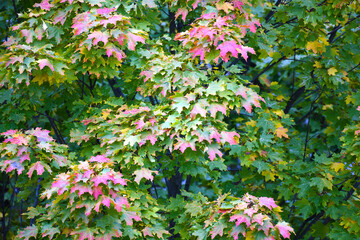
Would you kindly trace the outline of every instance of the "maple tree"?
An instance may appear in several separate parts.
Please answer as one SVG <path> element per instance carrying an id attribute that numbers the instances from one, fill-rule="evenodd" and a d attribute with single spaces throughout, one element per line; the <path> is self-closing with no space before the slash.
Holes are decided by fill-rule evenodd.
<path id="1" fill-rule="evenodd" d="M 358 214 L 360 175 L 358 142 L 360 131 L 359 65 L 360 61 L 359 41 L 360 5 L 357 1 L 345 0 L 308 1 L 208 0 L 144 0 L 140 1 L 90 0 L 7 0 L 0 3 L 0 36 L 2 43 L 0 50 L 0 165 L 2 182 L 1 201 L 1 233 L 3 239 L 259 239 L 358 239 L 360 235 Z"/>

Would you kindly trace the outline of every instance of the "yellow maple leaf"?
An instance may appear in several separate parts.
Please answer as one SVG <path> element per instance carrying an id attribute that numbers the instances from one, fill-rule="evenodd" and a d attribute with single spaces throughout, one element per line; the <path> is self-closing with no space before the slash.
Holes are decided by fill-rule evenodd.
<path id="1" fill-rule="evenodd" d="M 288 129 L 283 127 L 280 127 L 275 130 L 275 134 L 280 138 L 284 137 L 287 138 L 288 138 L 287 131 L 288 133 Z"/>
<path id="2" fill-rule="evenodd" d="M 234 10 L 234 8 L 232 4 L 228 2 L 223 2 L 225 3 L 220 3 L 216 4 L 216 7 L 218 10 L 222 10 L 225 11 L 228 15 L 229 11 L 230 10 Z"/>
<path id="3" fill-rule="evenodd" d="M 342 163 L 334 162 L 333 164 L 332 162 L 331 169 L 332 169 L 336 172 L 338 172 L 340 170 L 344 169 L 344 164 Z"/>
<path id="4" fill-rule="evenodd" d="M 328 70 L 328 75 L 336 76 L 335 75 L 335 74 L 337 71 L 338 70 L 334 67 L 333 67 L 329 69 Z"/>
<path id="5" fill-rule="evenodd" d="M 320 62 L 319 61 L 315 61 L 315 64 L 313 66 L 317 68 L 321 68 L 322 66 Z"/>
<path id="6" fill-rule="evenodd" d="M 322 44 L 321 43 L 317 41 L 312 41 L 314 42 L 308 42 L 306 48 L 308 49 L 306 50 L 311 50 L 315 53 L 318 53 L 319 49 L 322 49 Z M 322 50 L 320 51 L 322 54 Z"/>

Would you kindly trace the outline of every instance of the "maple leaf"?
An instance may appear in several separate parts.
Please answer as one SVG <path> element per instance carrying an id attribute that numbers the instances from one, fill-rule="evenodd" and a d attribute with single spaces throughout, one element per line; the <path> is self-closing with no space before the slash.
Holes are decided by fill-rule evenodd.
<path id="1" fill-rule="evenodd" d="M 192 56 L 193 60 L 196 56 L 200 56 L 200 60 L 202 60 L 203 61 L 205 57 L 205 50 L 208 50 L 206 49 L 201 45 L 202 46 L 197 46 L 189 50 L 189 53 L 193 53 L 193 58 Z"/>
<path id="2" fill-rule="evenodd" d="M 86 227 L 83 228 L 79 230 L 75 230 L 70 233 L 70 235 L 79 235 L 79 238 L 75 238 L 78 240 L 83 240 L 87 239 L 90 240 L 94 240 L 94 232 L 90 229 Z"/>
<path id="3" fill-rule="evenodd" d="M 260 225 L 263 225 L 263 220 L 265 217 L 266 216 L 260 213 L 259 214 L 255 214 L 253 218 L 252 219 L 252 223 L 256 222 L 257 223 Z"/>
<path id="4" fill-rule="evenodd" d="M 38 231 L 38 230 L 37 226 L 33 225 L 31 226 L 26 227 L 23 231 L 20 231 L 19 237 L 24 238 L 24 240 L 28 240 L 32 237 L 36 238 Z"/>
<path id="5" fill-rule="evenodd" d="M 46 142 L 55 140 L 50 136 L 49 135 L 50 131 L 48 130 L 42 130 L 41 128 L 37 128 L 29 132 L 33 135 L 36 136 L 38 141 L 40 142 L 44 141 Z"/>
<path id="6" fill-rule="evenodd" d="M 153 146 L 155 144 L 157 140 L 156 135 L 153 135 L 151 134 L 147 136 L 146 139 L 147 140 L 149 140 Z"/>
<path id="7" fill-rule="evenodd" d="M 182 15 L 182 19 L 185 23 L 186 17 L 189 11 L 185 8 L 179 8 L 176 13 L 175 16 L 176 20 L 180 15 Z"/>
<path id="8" fill-rule="evenodd" d="M 234 214 L 236 215 L 231 216 L 229 222 L 232 222 L 236 220 L 236 226 L 238 226 L 242 223 L 245 223 L 247 227 L 249 227 L 251 223 L 249 217 L 240 213 L 238 214 Z"/>
<path id="9" fill-rule="evenodd" d="M 31 30 L 24 29 L 20 31 L 25 38 L 26 36 L 26 43 L 29 44 L 33 42 L 33 40 L 34 32 Z"/>
<path id="10" fill-rule="evenodd" d="M 124 52 L 116 47 L 112 45 L 110 45 L 110 46 L 105 49 L 107 49 L 106 52 L 107 56 L 109 57 L 113 55 L 117 58 L 120 63 L 124 57 L 125 58 L 126 56 Z"/>
<path id="11" fill-rule="evenodd" d="M 222 157 L 223 154 L 219 150 L 219 145 L 217 144 L 212 144 L 206 147 L 206 151 L 208 154 L 211 161 L 213 161 L 216 157 L 217 154 L 220 157 Z"/>
<path id="12" fill-rule="evenodd" d="M 326 71 L 328 71 L 328 75 L 333 76 L 335 76 L 337 71 L 339 71 L 334 67 L 331 68 Z"/>
<path id="13" fill-rule="evenodd" d="M 248 208 L 244 210 L 244 214 L 246 214 L 251 217 L 252 217 L 253 214 L 257 212 L 258 211 L 253 208 Z"/>
<path id="14" fill-rule="evenodd" d="M 64 191 L 68 189 L 67 188 L 69 185 L 69 176 L 67 174 L 63 173 L 59 174 L 55 181 L 52 183 L 51 188 L 58 188 L 58 195 L 64 194 L 63 193 Z"/>
<path id="15" fill-rule="evenodd" d="M 51 240 L 54 236 L 56 234 L 60 234 L 60 230 L 56 227 L 52 227 L 52 226 L 48 224 L 44 225 L 46 224 L 42 225 L 41 230 L 42 228 L 42 236 L 43 238 L 47 236 L 49 236 L 49 239 Z"/>
<path id="16" fill-rule="evenodd" d="M 257 229 L 260 230 L 264 231 L 265 235 L 268 236 L 269 232 L 269 230 L 274 228 L 273 224 L 269 221 L 271 220 L 266 220 L 262 222 L 264 223 Z"/>
<path id="17" fill-rule="evenodd" d="M 238 50 L 239 52 L 245 60 L 246 62 L 248 57 L 247 52 L 253 53 L 251 54 L 255 54 L 255 52 L 253 48 L 245 46 L 240 46 L 240 44 Z"/>
<path id="18" fill-rule="evenodd" d="M 60 25 L 64 25 L 65 21 L 66 21 L 67 11 L 63 11 L 59 10 L 54 18 L 54 24 L 57 24 L 59 22 L 62 24 Z"/>
<path id="19" fill-rule="evenodd" d="M 284 238 L 289 238 L 290 240 L 290 232 L 291 232 L 295 233 L 294 232 L 293 228 L 290 227 L 288 223 L 284 222 L 280 222 L 276 224 L 275 227 L 276 228 L 278 229 L 280 233 Z"/>
<path id="20" fill-rule="evenodd" d="M 143 0 L 142 3 L 143 6 L 148 6 L 149 8 L 153 8 L 157 6 L 154 0 Z"/>
<path id="21" fill-rule="evenodd" d="M 233 57 L 237 57 L 238 53 L 238 50 L 240 46 L 234 41 L 236 40 L 230 40 L 232 41 L 227 41 L 220 44 L 217 48 L 219 51 L 220 49 L 220 56 L 226 63 L 229 59 L 229 58 L 227 54 L 230 52 L 230 53 Z"/>
<path id="22" fill-rule="evenodd" d="M 88 186 L 84 185 L 80 185 L 78 184 L 74 186 L 71 189 L 71 193 L 73 193 L 77 191 L 78 191 L 78 195 L 79 197 L 86 192 L 90 193 L 88 194 L 93 194 L 93 190 Z"/>
<path id="23" fill-rule="evenodd" d="M 234 132 L 228 132 L 222 131 L 221 134 L 222 138 L 222 142 L 224 143 L 228 142 L 231 145 L 235 145 L 239 142 L 233 137 L 237 136 L 239 139 L 240 135 L 238 133 Z"/>
<path id="24" fill-rule="evenodd" d="M 275 202 L 273 198 L 264 197 L 260 197 L 259 200 L 260 207 L 261 206 L 265 206 L 269 208 L 271 211 L 273 207 L 274 208 L 278 207 Z"/>
<path id="25" fill-rule="evenodd" d="M 111 199 L 108 197 L 103 195 L 102 197 L 102 201 L 101 201 L 103 205 L 108 206 L 106 207 L 110 208 Z"/>
<path id="26" fill-rule="evenodd" d="M 221 2 L 223 3 L 218 3 L 217 2 L 216 7 L 218 10 L 223 10 L 227 15 L 229 12 L 229 10 L 234 10 L 234 6 L 231 3 L 227 2 Z"/>
<path id="27" fill-rule="evenodd" d="M 199 114 L 203 117 L 207 117 L 206 116 L 207 111 L 204 109 L 200 103 L 196 103 L 190 113 L 190 117 L 193 118 L 195 118 L 197 114 Z"/>
<path id="28" fill-rule="evenodd" d="M 146 125 L 142 119 L 134 123 L 132 124 L 135 125 L 136 125 L 136 129 L 141 129 Z"/>
<path id="29" fill-rule="evenodd" d="M 38 61 L 40 69 L 41 70 L 46 66 L 47 66 L 53 71 L 54 71 L 54 67 L 53 66 L 48 59 L 42 59 L 38 60 Z"/>
<path id="30" fill-rule="evenodd" d="M 49 11 L 50 9 L 50 8 L 54 6 L 53 4 L 49 4 L 49 0 L 44 0 L 40 3 L 38 3 L 34 4 L 34 7 L 40 7 L 41 9 Z"/>
<path id="31" fill-rule="evenodd" d="M 100 183 L 104 183 L 102 184 L 107 185 L 107 181 L 111 179 L 111 177 L 107 174 L 103 174 L 101 175 L 100 175 L 93 177 L 91 181 L 95 183 L 95 186 L 98 186 Z"/>
<path id="32" fill-rule="evenodd" d="M 44 167 L 40 161 L 38 161 L 31 166 L 33 167 L 30 167 L 28 173 L 27 173 L 29 177 L 30 179 L 34 170 L 38 171 L 37 172 L 37 175 L 42 175 L 44 171 Z"/>
<path id="33" fill-rule="evenodd" d="M 136 181 L 139 185 L 142 178 L 144 178 L 148 180 L 152 181 L 154 177 L 152 175 L 153 173 L 158 174 L 158 172 L 157 171 L 153 171 L 145 168 L 141 168 L 143 169 L 137 170 L 135 171 L 133 175 L 135 175 L 135 183 Z"/>
<path id="34" fill-rule="evenodd" d="M 1 133 L 1 135 L 8 136 L 13 135 L 17 133 L 17 130 L 13 130 L 11 129 L 5 132 Z"/>
<path id="35" fill-rule="evenodd" d="M 137 42 L 140 42 L 144 44 L 145 42 L 145 38 L 142 37 L 134 34 L 130 32 L 127 33 L 128 47 L 129 49 L 134 51 L 135 49 L 135 45 L 136 47 Z"/>
<path id="36" fill-rule="evenodd" d="M 25 154 L 25 155 L 20 156 L 20 163 L 22 163 L 26 160 L 30 160 L 30 155 L 29 154 Z"/>
<path id="37" fill-rule="evenodd" d="M 106 163 L 111 161 L 111 160 L 103 155 L 99 155 L 95 156 L 96 157 L 92 156 L 89 161 L 90 162 Z"/>
<path id="38" fill-rule="evenodd" d="M 210 232 L 211 236 L 211 239 L 214 239 L 217 235 L 222 236 L 223 236 L 223 231 L 226 226 L 226 225 L 221 222 L 216 222 L 214 226 Z"/>
<path id="39" fill-rule="evenodd" d="M 115 176 L 111 176 L 110 178 L 114 184 L 119 184 L 125 186 L 127 184 L 125 179 L 123 179 L 121 174 L 119 173 L 118 172 Z"/>
<path id="40" fill-rule="evenodd" d="M 96 10 L 97 14 L 103 15 L 107 15 L 111 13 L 116 11 L 116 8 L 100 8 Z"/>
<path id="41" fill-rule="evenodd" d="M 127 208 L 128 210 L 130 206 L 126 197 L 117 197 L 114 201 L 114 206 L 117 211 L 120 212 L 122 211 L 122 205 L 125 205 Z"/>
<path id="42" fill-rule="evenodd" d="M 284 137 L 287 138 L 288 138 L 288 135 L 286 134 L 288 131 L 288 129 L 283 127 L 280 127 L 275 130 L 275 134 L 280 138 Z"/>
<path id="43" fill-rule="evenodd" d="M 141 221 L 141 218 L 135 213 L 137 212 L 133 212 L 124 210 L 123 209 L 122 214 L 123 212 L 122 217 L 125 221 L 127 225 L 132 226 L 133 224 L 133 220 L 137 221 Z"/>
<path id="44" fill-rule="evenodd" d="M 210 111 L 210 115 L 214 118 L 216 117 L 216 113 L 218 112 L 222 112 L 225 116 L 226 114 L 226 107 L 224 105 L 218 104 L 210 104 L 209 111 Z"/>
<path id="45" fill-rule="evenodd" d="M 87 39 L 93 39 L 93 44 L 96 45 L 97 45 L 99 41 L 100 43 L 100 41 L 104 43 L 104 45 L 106 45 L 108 41 L 109 36 L 105 33 L 100 31 L 95 31 L 89 35 Z"/>

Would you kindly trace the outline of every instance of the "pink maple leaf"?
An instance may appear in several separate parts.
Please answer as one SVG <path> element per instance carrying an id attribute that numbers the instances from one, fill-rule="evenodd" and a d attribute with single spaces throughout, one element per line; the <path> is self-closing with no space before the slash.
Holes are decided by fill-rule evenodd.
<path id="1" fill-rule="evenodd" d="M 38 60 L 38 61 L 40 69 L 41 70 L 46 66 L 47 66 L 53 71 L 54 71 L 54 67 L 53 66 L 48 59 L 42 59 Z"/>
<path id="2" fill-rule="evenodd" d="M 96 45 L 97 45 L 100 41 L 104 43 L 104 45 L 106 45 L 108 41 L 109 36 L 105 33 L 100 31 L 95 31 L 89 35 L 87 39 L 93 39 L 93 44 Z"/>
<path id="3" fill-rule="evenodd" d="M 124 210 L 121 212 L 123 213 L 122 217 L 123 217 L 127 225 L 132 226 L 133 224 L 133 220 L 137 221 L 141 221 L 141 218 L 135 213 L 137 212 L 133 212 Z"/>
<path id="4" fill-rule="evenodd" d="M 49 135 L 50 131 L 48 130 L 42 130 L 41 128 L 37 128 L 33 130 L 30 133 L 35 136 L 37 137 L 37 139 L 39 142 L 44 141 L 48 142 L 49 141 L 53 141 L 54 139 L 50 136 Z"/>
<path id="5" fill-rule="evenodd" d="M 182 16 L 182 20 L 185 22 L 187 14 L 188 14 L 188 10 L 185 8 L 179 8 L 176 13 L 175 16 L 176 20 L 181 14 Z"/>
<path id="6" fill-rule="evenodd" d="M 106 207 L 110 208 L 111 199 L 110 198 L 106 196 L 102 196 L 102 201 L 101 201 L 103 205 L 108 206 Z"/>
<path id="7" fill-rule="evenodd" d="M 257 212 L 254 208 L 248 208 L 244 210 L 244 214 L 246 214 L 251 217 L 252 217 L 253 214 Z"/>
<path id="8" fill-rule="evenodd" d="M 201 46 L 197 46 L 189 50 L 189 53 L 193 53 L 192 59 L 193 57 L 193 60 L 196 56 L 200 56 L 200 60 L 204 60 L 205 56 L 205 51 L 206 49 Z"/>
<path id="9" fill-rule="evenodd" d="M 26 37 L 26 43 L 28 44 L 32 42 L 33 42 L 33 40 L 34 32 L 31 30 L 30 30 L 25 29 L 21 30 L 22 35 L 25 37 Z"/>
<path id="10" fill-rule="evenodd" d="M 5 167 L 7 164 L 8 166 L 6 170 L 6 173 L 8 173 L 12 171 L 13 170 L 17 170 L 18 175 L 20 175 L 24 169 L 23 165 L 17 161 L 13 160 L 8 160 L 4 161 L 4 163 Z"/>
<path id="11" fill-rule="evenodd" d="M 146 139 L 147 140 L 149 140 L 153 146 L 155 144 L 157 140 L 156 135 L 153 135 L 151 134 L 147 136 Z"/>
<path id="12" fill-rule="evenodd" d="M 142 37 L 134 34 L 130 32 L 127 33 L 128 48 L 131 50 L 135 50 L 135 45 L 136 47 L 137 42 L 145 43 L 145 38 Z"/>
<path id="13" fill-rule="evenodd" d="M 42 175 L 44 171 L 44 167 L 40 161 L 39 161 L 34 164 L 32 166 L 29 170 L 27 174 L 28 174 L 29 178 L 31 178 L 33 171 L 36 170 L 37 174 L 38 175 Z"/>
<path id="14" fill-rule="evenodd" d="M 226 112 L 227 110 L 225 106 L 220 104 L 211 104 L 209 108 L 210 113 L 213 118 L 217 117 L 216 116 L 217 111 L 218 112 L 222 112 L 225 116 L 226 114 Z"/>
<path id="15" fill-rule="evenodd" d="M 96 186 L 98 187 L 94 187 L 93 190 L 93 195 L 95 198 L 96 201 L 99 195 L 103 195 L 102 188 L 101 186 Z"/>
<path id="16" fill-rule="evenodd" d="M 210 232 L 211 236 L 211 240 L 212 239 L 216 238 L 214 237 L 218 235 L 220 236 L 223 236 L 223 231 L 225 227 L 225 225 L 220 222 L 217 222 L 213 228 Z"/>
<path id="17" fill-rule="evenodd" d="M 116 11 L 116 8 L 100 8 L 96 10 L 97 14 L 106 15 L 112 12 Z"/>
<path id="18" fill-rule="evenodd" d="M 140 184 L 141 179 L 144 178 L 148 180 L 152 181 L 154 177 L 152 175 L 153 173 L 158 174 L 158 172 L 157 171 L 153 171 L 145 168 L 141 168 L 143 169 L 137 170 L 135 171 L 133 175 L 135 175 L 135 182 L 139 184 Z"/>
<path id="19" fill-rule="evenodd" d="M 214 128 L 210 135 L 210 139 L 215 139 L 219 144 L 221 141 L 221 139 L 219 139 L 223 136 L 215 129 Z"/>
<path id="20" fill-rule="evenodd" d="M 62 24 L 60 25 L 64 25 L 66 19 L 67 13 L 66 11 L 58 11 L 57 15 L 54 18 L 54 24 L 57 24 L 59 22 Z"/>
<path id="21" fill-rule="evenodd" d="M 222 139 L 223 141 L 221 142 L 225 143 L 227 142 L 231 145 L 235 145 L 239 142 L 237 141 L 236 141 L 234 137 L 237 136 L 239 139 L 240 135 L 238 133 L 234 132 L 228 132 L 222 131 L 224 132 L 221 132 Z"/>
<path id="22" fill-rule="evenodd" d="M 127 184 L 125 179 L 123 179 L 121 174 L 119 173 L 118 172 L 115 176 L 111 176 L 111 178 L 110 178 L 113 182 L 115 184 L 119 184 L 125 186 Z"/>
<path id="23" fill-rule="evenodd" d="M 6 136 L 13 135 L 18 132 L 15 130 L 10 129 L 10 130 L 7 131 L 0 134 Z"/>
<path id="24" fill-rule="evenodd" d="M 236 220 L 236 226 L 238 226 L 242 223 L 245 223 L 247 227 L 249 227 L 251 223 L 250 224 L 250 219 L 249 217 L 242 214 L 238 214 L 231 216 L 229 221 L 231 222 Z"/>
<path id="25" fill-rule="evenodd" d="M 252 109 L 251 102 L 250 101 L 246 101 L 243 105 L 243 106 L 247 112 L 251 113 Z"/>
<path id="26" fill-rule="evenodd" d="M 238 50 L 240 46 L 234 41 L 236 40 L 230 40 L 232 41 L 227 41 L 220 44 L 217 48 L 219 51 L 220 49 L 220 56 L 226 63 L 229 59 L 228 54 L 229 52 L 233 57 L 237 57 L 238 53 Z"/>
<path id="27" fill-rule="evenodd" d="M 214 26 L 218 27 L 220 30 L 222 27 L 223 26 L 227 26 L 228 24 L 226 21 L 229 19 L 225 16 L 226 17 L 220 17 L 220 16 L 216 18 L 216 23 L 215 21 Z"/>
<path id="28" fill-rule="evenodd" d="M 245 46 L 240 46 L 240 44 L 238 50 L 239 52 L 245 60 L 246 62 L 248 57 L 247 52 L 253 53 L 251 54 L 255 54 L 255 52 L 253 48 Z"/>
<path id="29" fill-rule="evenodd" d="M 59 174 L 55 181 L 52 183 L 51 188 L 58 188 L 58 195 L 59 195 L 63 194 L 66 189 L 67 191 L 67 186 L 69 186 L 69 176 L 67 174 L 63 173 Z"/>
<path id="30" fill-rule="evenodd" d="M 49 11 L 50 9 L 50 8 L 54 6 L 53 4 L 49 4 L 49 0 L 44 0 L 40 3 L 38 3 L 34 4 L 34 7 L 40 7 L 41 9 Z"/>
<path id="31" fill-rule="evenodd" d="M 235 94 L 236 96 L 240 95 L 245 99 L 247 99 L 247 94 L 248 88 L 242 85 L 237 89 L 237 90 Z"/>
<path id="32" fill-rule="evenodd" d="M 73 186 L 71 189 L 71 193 L 73 193 L 77 191 L 78 191 L 78 195 L 79 197 L 85 193 L 87 192 L 91 194 L 93 193 L 91 192 L 93 192 L 91 188 L 87 186 L 76 184 L 78 185 Z"/>
<path id="33" fill-rule="evenodd" d="M 275 203 L 275 202 L 273 198 L 264 197 L 260 197 L 259 200 L 260 207 L 261 206 L 265 206 L 271 210 L 273 209 L 271 208 L 275 208 L 279 206 Z"/>
<path id="34" fill-rule="evenodd" d="M 203 117 L 207 117 L 206 116 L 207 111 L 198 103 L 196 103 L 190 113 L 190 117 L 193 118 L 195 118 L 197 114 L 199 114 Z"/>
<path id="35" fill-rule="evenodd" d="M 30 160 L 30 158 L 29 154 L 25 154 L 21 156 L 20 157 L 20 163 L 22 163 L 26 160 Z"/>
<path id="36" fill-rule="evenodd" d="M 260 213 L 259 214 L 255 214 L 253 218 L 252 219 L 253 224 L 255 222 L 259 224 L 259 225 L 263 225 L 263 220 L 265 217 L 266 216 Z"/>
<path id="37" fill-rule="evenodd" d="M 215 144 L 212 144 L 206 148 L 206 150 L 208 154 L 211 161 L 213 161 L 216 157 L 217 154 L 221 158 L 223 154 L 219 150 L 219 145 Z"/>
<path id="38" fill-rule="evenodd" d="M 291 232 L 295 233 L 294 232 L 293 228 L 290 227 L 288 223 L 284 222 L 278 222 L 280 223 L 276 224 L 275 228 L 277 228 L 282 236 L 285 238 L 289 238 L 290 240 L 290 232 Z"/>
<path id="39" fill-rule="evenodd" d="M 263 223 L 259 228 L 258 226 L 258 230 L 262 230 L 265 234 L 267 237 L 269 233 L 269 230 L 274 228 L 273 224 L 268 220 L 267 221 L 263 221 Z"/>
<path id="40" fill-rule="evenodd" d="M 96 157 L 92 156 L 89 161 L 90 162 L 106 163 L 111 161 L 111 160 L 103 155 L 99 155 L 95 156 Z"/>
<path id="41" fill-rule="evenodd" d="M 125 205 L 127 208 L 128 210 L 130 206 L 126 197 L 119 197 L 117 198 L 116 198 L 114 202 L 115 208 L 118 212 L 121 212 L 122 210 L 122 205 Z"/>
<path id="42" fill-rule="evenodd" d="M 137 129 L 141 129 L 146 125 L 143 120 L 140 120 L 136 122 L 132 125 L 137 125 L 136 128 Z"/>
<path id="43" fill-rule="evenodd" d="M 97 186 L 101 183 L 104 183 L 102 184 L 107 185 L 107 181 L 111 179 L 110 178 L 108 174 L 104 174 L 100 175 L 93 177 L 91 181 L 92 181 L 96 184 L 94 185 Z"/>
<path id="44" fill-rule="evenodd" d="M 125 53 L 121 50 L 114 46 L 109 46 L 111 47 L 107 47 L 106 53 L 108 57 L 112 56 L 112 55 L 117 58 L 120 63 L 124 57 L 125 58 L 126 57 Z"/>
<path id="45" fill-rule="evenodd" d="M 85 12 L 81 14 L 78 14 L 73 20 L 73 25 L 71 26 L 75 31 L 74 36 L 78 35 L 88 30 L 89 29 L 91 20 L 90 19 L 90 12 Z"/>

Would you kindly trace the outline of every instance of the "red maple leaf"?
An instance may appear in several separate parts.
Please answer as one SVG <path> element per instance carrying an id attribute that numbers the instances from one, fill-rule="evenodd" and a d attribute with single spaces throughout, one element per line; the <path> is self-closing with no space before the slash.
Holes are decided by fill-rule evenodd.
<path id="1" fill-rule="evenodd" d="M 107 181 L 111 179 L 111 177 L 107 174 L 103 174 L 101 175 L 100 175 L 93 177 L 91 181 L 95 183 L 95 186 L 98 186 L 100 183 L 104 183 L 102 184 L 107 185 Z"/>
<path id="2" fill-rule="evenodd" d="M 124 52 L 116 47 L 112 45 L 112 46 L 107 47 L 106 49 L 107 49 L 106 53 L 109 58 L 112 55 L 117 58 L 120 63 L 124 57 L 125 58 L 126 56 Z"/>
<path id="3" fill-rule="evenodd" d="M 214 119 L 216 117 L 216 113 L 218 112 L 222 112 L 225 116 L 226 114 L 227 109 L 224 105 L 218 104 L 210 104 L 209 109 L 211 115 Z"/>
<path id="4" fill-rule="evenodd" d="M 37 128 L 29 132 L 33 135 L 37 137 L 37 139 L 39 142 L 44 141 L 53 141 L 54 139 L 50 136 L 49 135 L 50 131 L 48 130 L 42 130 L 41 128 Z"/>
<path id="5" fill-rule="evenodd" d="M 188 10 L 185 8 L 179 8 L 176 13 L 175 16 L 176 20 L 181 14 L 182 16 L 182 20 L 185 22 L 187 14 L 188 14 Z"/>

